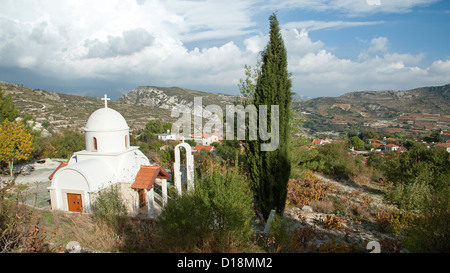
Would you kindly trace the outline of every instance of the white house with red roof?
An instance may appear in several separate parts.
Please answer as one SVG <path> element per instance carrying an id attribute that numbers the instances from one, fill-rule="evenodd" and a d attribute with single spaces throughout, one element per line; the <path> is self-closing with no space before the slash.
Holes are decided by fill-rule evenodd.
<path id="1" fill-rule="evenodd" d="M 446 151 L 450 153 L 450 143 L 448 142 L 444 143 L 436 143 L 435 146 L 437 148 L 441 148 L 446 149 Z"/>
<path id="2" fill-rule="evenodd" d="M 321 139 L 315 138 L 317 139 L 313 139 L 312 144 L 315 145 L 323 145 L 333 143 L 339 143 L 339 141 L 327 138 L 325 139 Z"/>
<path id="3" fill-rule="evenodd" d="M 92 212 L 94 204 L 99 192 L 116 184 L 130 215 L 136 215 L 144 210 L 151 217 L 155 216 L 155 206 L 153 189 L 154 183 L 161 183 L 164 201 L 167 197 L 167 187 L 166 182 L 170 175 L 162 168 L 158 166 L 151 166 L 149 159 L 136 146 L 130 146 L 129 137 L 129 128 L 126 121 L 120 113 L 106 106 L 109 99 L 105 96 L 105 107 L 97 110 L 91 114 L 84 128 L 86 149 L 74 153 L 68 162 L 64 162 L 50 175 L 51 185 L 48 189 L 50 193 L 51 207 L 55 210 L 78 212 Z"/>
<path id="4" fill-rule="evenodd" d="M 321 139 L 313 139 L 312 143 L 315 145 L 322 145 L 323 144 L 323 140 Z"/>
<path id="5" fill-rule="evenodd" d="M 400 146 L 393 144 L 388 144 L 384 146 L 386 152 L 387 151 L 396 151 L 400 149 Z"/>
<path id="6" fill-rule="evenodd" d="M 211 152 L 215 150 L 215 147 L 210 145 L 196 145 L 193 150 L 195 151 L 208 150 L 206 151 Z"/>

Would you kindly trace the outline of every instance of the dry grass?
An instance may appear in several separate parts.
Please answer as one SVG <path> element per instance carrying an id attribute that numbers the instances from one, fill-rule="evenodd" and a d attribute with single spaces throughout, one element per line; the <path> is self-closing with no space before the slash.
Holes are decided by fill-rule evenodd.
<path id="1" fill-rule="evenodd" d="M 321 212 L 326 214 L 330 214 L 333 213 L 334 209 L 334 206 L 333 201 L 329 200 L 316 200 L 318 201 L 314 201 L 311 203 L 311 207 L 312 207 L 314 211 Z"/>
<path id="2" fill-rule="evenodd" d="M 75 241 L 79 242 L 83 249 L 88 252 L 165 252 L 164 246 L 159 236 L 158 227 L 156 223 L 152 220 L 132 218 L 124 218 L 116 225 L 107 222 L 96 218 L 92 215 L 88 214 L 77 214 L 54 211 L 41 212 L 42 223 L 50 233 L 52 231 L 58 231 L 52 240 L 52 244 L 65 248 L 66 244 L 71 241 Z"/>

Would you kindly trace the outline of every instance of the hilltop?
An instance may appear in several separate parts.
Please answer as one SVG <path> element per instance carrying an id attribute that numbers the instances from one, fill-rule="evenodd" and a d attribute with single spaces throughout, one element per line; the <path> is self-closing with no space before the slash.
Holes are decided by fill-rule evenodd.
<path id="1" fill-rule="evenodd" d="M 300 102 L 293 102 L 293 108 L 303 112 L 306 120 L 304 126 L 309 133 L 313 134 L 321 132 L 335 132 L 344 133 L 350 130 L 360 131 L 363 126 L 367 126 L 388 132 L 398 132 L 422 134 L 437 129 L 448 130 L 450 126 L 450 84 L 441 86 L 423 87 L 405 91 L 372 91 L 350 92 L 338 97 L 322 97 Z"/>
<path id="2" fill-rule="evenodd" d="M 0 86 L 7 94 L 11 94 L 15 105 L 19 108 L 20 112 L 33 115 L 36 121 L 40 123 L 51 131 L 56 131 L 66 128 L 76 128 L 81 131 L 90 115 L 96 110 L 102 107 L 104 102 L 97 98 L 66 94 L 31 88 L 18 84 L 4 82 L 0 82 Z M 170 110 L 164 109 L 158 107 L 142 105 L 134 105 L 123 103 L 119 103 L 115 102 L 109 102 L 108 106 L 120 112 L 128 122 L 131 130 L 136 130 L 144 127 L 147 122 L 154 119 L 161 119 L 167 122 L 170 118 Z"/>
<path id="3" fill-rule="evenodd" d="M 202 97 L 202 102 L 204 106 L 213 104 L 218 105 L 225 109 L 225 105 L 233 105 L 237 98 L 236 96 L 217 93 L 204 92 L 180 87 L 167 87 L 145 86 L 139 86 L 121 97 L 116 101 L 119 103 L 123 103 L 137 105 L 151 106 L 166 109 L 171 109 L 175 106 L 180 105 L 185 105 L 192 109 L 195 97 Z"/>
<path id="4" fill-rule="evenodd" d="M 303 124 L 303 132 L 309 135 L 342 135 L 351 130 L 360 131 L 367 126 L 386 132 L 395 132 L 419 134 L 426 134 L 435 129 L 450 130 L 450 84 L 441 86 L 429 87 L 423 87 L 405 91 L 370 91 L 350 92 L 338 97 L 322 97 L 304 100 L 298 100 L 299 96 L 294 97 L 292 108 L 302 112 L 305 120 Z M 172 122 L 176 119 L 170 117 L 172 108 L 177 105 L 185 105 L 192 108 L 195 97 L 202 97 L 203 106 L 215 104 L 225 109 L 225 105 L 232 105 L 239 100 L 238 96 L 198 91 L 180 87 L 139 86 L 127 93 L 117 100 L 109 103 L 110 107 L 120 112 L 127 120 L 132 131 L 144 128 L 146 123 L 151 120 L 160 119 L 164 122 Z M 90 114 L 103 105 L 103 101 L 97 98 L 66 94 L 31 88 L 19 84 L 0 82 L 1 89 L 12 95 L 15 104 L 21 112 L 34 115 L 36 121 L 41 123 L 51 130 L 58 130 L 62 128 L 83 128 Z"/>

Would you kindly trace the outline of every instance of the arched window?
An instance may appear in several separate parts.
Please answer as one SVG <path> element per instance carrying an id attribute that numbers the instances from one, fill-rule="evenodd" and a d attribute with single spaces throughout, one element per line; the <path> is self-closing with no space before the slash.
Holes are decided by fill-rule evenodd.
<path id="1" fill-rule="evenodd" d="M 93 149 L 92 150 L 96 152 L 98 150 L 97 141 L 96 137 L 93 137 Z"/>
<path id="2" fill-rule="evenodd" d="M 125 148 L 128 149 L 129 147 L 128 135 L 125 135 Z"/>

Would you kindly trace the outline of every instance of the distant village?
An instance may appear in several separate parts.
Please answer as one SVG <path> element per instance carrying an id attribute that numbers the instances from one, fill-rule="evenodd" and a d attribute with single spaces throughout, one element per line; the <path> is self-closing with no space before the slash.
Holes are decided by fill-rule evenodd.
<path id="1" fill-rule="evenodd" d="M 167 133 L 158 134 L 158 140 L 165 141 L 173 140 L 178 141 L 194 141 L 197 145 L 193 148 L 193 152 L 198 152 L 201 150 L 206 150 L 209 152 L 214 152 L 215 147 L 210 144 L 219 142 L 223 140 L 222 134 L 193 134 L 189 136 L 185 136 L 180 134 L 171 133 L 168 129 Z"/>
<path id="2" fill-rule="evenodd" d="M 374 138 L 369 139 L 367 144 L 370 148 L 370 150 L 360 151 L 356 151 L 353 146 L 349 148 L 356 154 L 367 153 L 371 151 L 385 152 L 396 151 L 406 151 L 406 148 L 402 144 L 402 140 L 394 138 L 388 137 L 384 137 L 383 140 L 373 139 Z M 414 142 L 426 144 L 428 149 L 433 148 L 441 148 L 446 149 L 450 154 L 450 132 L 441 132 L 442 142 L 432 143 L 427 142 L 421 139 L 415 138 L 411 140 Z M 324 145 L 332 143 L 341 143 L 343 140 L 335 140 L 328 138 L 322 139 L 316 138 L 312 140 L 312 144 L 309 146 L 304 145 L 300 148 L 307 149 L 312 149 L 318 146 Z"/>
<path id="3" fill-rule="evenodd" d="M 195 151 L 206 150 L 210 152 L 214 151 L 214 146 L 210 145 L 213 143 L 217 143 L 223 140 L 223 136 L 220 134 L 194 134 L 189 136 L 185 136 L 167 131 L 167 133 L 159 134 L 158 139 L 162 141 L 176 140 L 177 141 L 186 141 L 191 140 L 195 141 L 196 145 L 192 150 Z M 354 154 L 364 154 L 372 151 L 387 152 L 397 151 L 402 152 L 407 149 L 402 144 L 402 140 L 390 137 L 384 137 L 382 140 L 370 138 L 367 144 L 370 150 L 360 151 L 355 150 L 354 147 L 349 147 Z M 423 140 L 416 138 L 411 141 L 426 144 L 428 148 L 441 148 L 446 149 L 450 154 L 450 132 L 441 132 L 442 142 L 434 143 L 429 143 Z M 332 143 L 342 143 L 342 140 L 335 140 L 328 138 L 323 139 L 319 138 L 314 138 L 311 143 L 311 145 L 304 145 L 300 148 L 311 150 L 318 146 L 326 145 Z M 243 152 L 244 148 L 241 141 L 241 149 Z"/>

